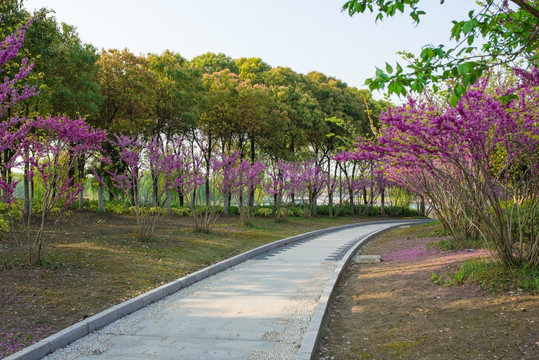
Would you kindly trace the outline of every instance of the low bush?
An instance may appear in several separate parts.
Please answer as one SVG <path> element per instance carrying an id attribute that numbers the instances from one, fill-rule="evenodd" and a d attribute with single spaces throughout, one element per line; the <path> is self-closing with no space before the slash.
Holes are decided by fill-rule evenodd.
<path id="1" fill-rule="evenodd" d="M 257 209 L 256 207 L 255 214 L 253 215 L 258 216 L 265 217 L 269 217 L 273 216 L 275 211 L 274 210 L 272 207 L 258 207 Z"/>
<path id="2" fill-rule="evenodd" d="M 10 224 L 9 220 L 4 218 L 3 215 L 0 214 L 0 239 L 1 241 L 10 230 Z"/>
<path id="3" fill-rule="evenodd" d="M 108 213 L 116 215 L 124 215 L 131 214 L 131 212 L 128 206 L 127 206 L 123 203 L 116 201 L 110 201 L 104 203 L 104 209 L 106 213 Z"/>
<path id="4" fill-rule="evenodd" d="M 191 216 L 191 211 L 189 207 L 188 207 L 182 206 L 184 207 L 175 207 L 171 208 L 171 212 L 176 215 L 181 216 Z"/>

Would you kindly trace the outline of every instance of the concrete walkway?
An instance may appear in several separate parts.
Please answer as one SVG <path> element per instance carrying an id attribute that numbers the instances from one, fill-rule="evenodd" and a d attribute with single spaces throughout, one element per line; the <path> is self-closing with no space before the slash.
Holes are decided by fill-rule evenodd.
<path id="1" fill-rule="evenodd" d="M 350 248 L 363 238 L 392 226 L 408 223 L 402 222 L 373 223 L 306 239 L 261 255 L 201 281 L 108 325 L 101 329 L 46 357 L 47 360 L 66 359 L 90 360 L 115 359 L 296 359 L 304 336 L 321 294 L 339 261 Z"/>

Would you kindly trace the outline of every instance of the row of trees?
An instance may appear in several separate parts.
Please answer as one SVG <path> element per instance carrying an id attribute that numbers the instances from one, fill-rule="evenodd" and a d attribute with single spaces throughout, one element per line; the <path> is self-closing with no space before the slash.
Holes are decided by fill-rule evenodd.
<path id="1" fill-rule="evenodd" d="M 242 219 L 249 223 L 256 196 L 274 200 L 278 221 L 288 214 L 282 205 L 299 198 L 304 200 L 306 214 L 315 214 L 317 200 L 323 190 L 328 193 L 331 208 L 337 176 L 345 177 L 344 184 L 353 211 L 353 200 L 363 189 L 365 202 L 367 187 L 371 186 L 371 206 L 374 198 L 374 181 L 368 181 L 374 167 L 336 162 L 332 157 L 337 149 L 351 147 L 356 136 L 368 136 L 383 102 L 374 102 L 367 91 L 360 91 L 321 73 L 298 74 L 287 68 L 272 68 L 257 58 L 233 60 L 224 55 L 206 54 L 189 62 L 177 54 L 166 52 L 161 55 L 136 56 L 128 51 L 103 51 L 99 56 L 93 47 L 81 43 L 73 29 L 64 24 L 61 30 L 46 9 L 16 29 L 7 25 L 27 20 L 29 16 L 18 1 L 4 1 L 2 30 L 14 29 L 0 45 L 0 68 L 5 77 L 0 93 L 0 137 L 2 202 L 14 204 L 13 191 L 17 185 L 12 173 L 15 169 L 23 174 L 24 210 L 29 226 L 35 179 L 42 185 L 40 227 L 34 239 L 32 257 L 39 261 L 42 256 L 44 226 L 47 215 L 57 205 L 69 206 L 78 197 L 82 207 L 84 181 L 89 175 L 99 181 L 99 207 L 103 211 L 103 190 L 134 207 L 139 238 L 148 239 L 162 207 L 170 208 L 172 196 L 176 192 L 180 204 L 188 203 L 197 229 L 208 231 L 223 207 L 224 212 L 233 199 L 239 206 Z M 204 191 L 205 205 L 202 210 L 196 207 L 196 194 Z M 54 50 L 44 55 L 44 43 Z"/>
<path id="2" fill-rule="evenodd" d="M 149 139 L 164 136 L 168 141 L 178 136 L 200 147 L 203 138 L 207 145 L 205 164 L 210 164 L 215 151 L 230 154 L 236 151 L 253 162 L 260 157 L 269 161 L 301 159 L 316 159 L 317 164 L 346 177 L 349 182 L 354 181 L 331 159 L 332 154 L 338 149 L 351 148 L 357 136 L 366 137 L 372 136 L 371 128 L 386 103 L 373 100 L 369 92 L 350 87 L 339 80 L 317 72 L 304 75 L 282 67 L 273 68 L 258 58 L 233 59 L 223 54 L 204 54 L 189 61 L 178 54 L 167 51 L 162 54 L 136 55 L 126 50 L 103 50 L 100 54 L 93 46 L 82 43 L 73 27 L 65 24 L 59 26 L 49 10 L 43 9 L 31 15 L 24 9 L 22 0 L 7 0 L 2 2 L 2 33 L 10 32 L 30 18 L 34 19 L 25 36 L 26 40 L 18 56 L 4 66 L 3 71 L 8 76 L 16 73 L 22 58 L 29 58 L 35 65 L 26 83 L 35 85 L 41 95 L 22 100 L 5 112 L 0 120 L 5 121 L 15 116 L 30 118 L 53 116 L 66 116 L 72 119 L 82 116 L 87 124 L 108 132 Z M 124 167 L 118 157 L 112 154 L 108 169 Z M 14 154 L 7 149 L 0 155 L 3 163 L 9 162 Z M 77 167 L 79 177 L 85 177 L 85 165 L 83 161 Z M 3 169 L 3 177 L 10 178 L 9 170 Z M 210 187 L 206 187 L 206 200 Z"/>
<path id="3" fill-rule="evenodd" d="M 385 107 L 385 103 L 373 101 L 369 92 L 348 86 L 339 80 L 315 71 L 305 75 L 283 67 L 273 68 L 259 58 L 247 58 L 233 59 L 223 54 L 206 53 L 189 61 L 177 53 L 166 51 L 161 54 L 136 55 L 126 50 L 104 50 L 100 52 L 91 45 L 82 43 L 73 27 L 65 24 L 58 25 L 48 9 L 43 9 L 33 14 L 25 11 L 20 0 L 2 1 L 0 35 L 3 39 L 21 24 L 34 17 L 34 22 L 27 32 L 20 56 L 5 66 L 3 72 L 8 75 L 15 74 L 21 59 L 26 58 L 34 62 L 34 69 L 27 82 L 39 88 L 40 96 L 24 100 L 3 116 L 4 120 L 17 114 L 25 117 L 61 115 L 73 118 L 81 116 L 92 126 L 111 132 L 149 137 L 160 134 L 199 137 L 204 134 L 211 146 L 229 150 L 240 150 L 252 160 L 258 156 L 289 159 L 306 154 L 340 146 L 337 136 L 326 136 L 333 134 L 353 139 L 357 135 L 370 135 L 369 110 L 375 115 Z M 334 116 L 350 124 L 355 133 L 350 133 L 334 122 L 324 121 Z"/>

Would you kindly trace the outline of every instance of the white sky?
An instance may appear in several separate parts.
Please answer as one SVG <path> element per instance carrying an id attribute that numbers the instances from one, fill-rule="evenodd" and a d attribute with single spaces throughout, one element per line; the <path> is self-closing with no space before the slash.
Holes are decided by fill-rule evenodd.
<path id="1" fill-rule="evenodd" d="M 351 18 L 340 10 L 344 0 L 118 0 L 24 0 L 25 7 L 30 11 L 43 7 L 55 10 L 57 20 L 76 26 L 82 40 L 99 48 L 128 48 L 135 53 L 160 53 L 167 49 L 177 52 L 189 59 L 206 52 L 223 53 L 233 58 L 246 57 L 259 57 L 272 66 L 287 66 L 300 73 L 316 70 L 343 80 L 349 85 L 364 88 L 365 79 L 374 75 L 375 66 L 383 67 L 386 60 L 392 64 L 401 58 L 395 52 L 403 50 L 418 54 L 422 45 L 447 43 L 452 19 L 466 19 L 469 10 L 475 6 L 473 0 L 446 0 L 446 4 L 440 5 L 438 0 L 425 0 L 427 14 L 418 26 L 414 26 L 409 16 L 401 16 L 375 24 L 373 16 L 357 15 Z"/>

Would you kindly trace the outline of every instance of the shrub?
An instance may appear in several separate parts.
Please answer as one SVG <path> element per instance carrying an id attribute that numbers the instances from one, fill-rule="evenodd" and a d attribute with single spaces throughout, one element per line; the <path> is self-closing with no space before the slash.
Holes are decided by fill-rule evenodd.
<path id="1" fill-rule="evenodd" d="M 3 218 L 2 214 L 1 216 L 0 214 L 0 239 L 3 239 L 5 236 L 10 230 L 10 223 L 8 219 Z"/>
<path id="2" fill-rule="evenodd" d="M 191 216 L 191 209 L 188 207 L 182 206 L 184 207 L 172 208 L 171 207 L 171 212 L 176 215 L 181 216 Z"/>
<path id="3" fill-rule="evenodd" d="M 106 213 L 108 213 L 116 215 L 121 215 L 130 214 L 130 210 L 129 207 L 122 203 L 115 201 L 109 201 L 104 204 L 104 209 Z"/>
<path id="4" fill-rule="evenodd" d="M 270 217 L 274 215 L 274 209 L 270 207 L 260 207 L 255 210 L 255 216 L 268 217 Z"/>

